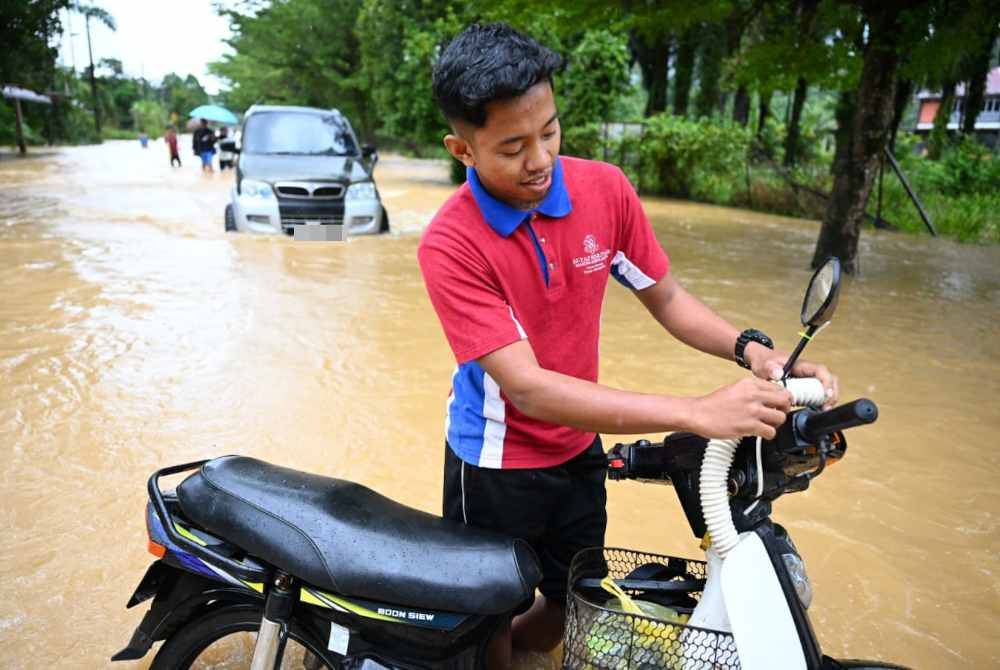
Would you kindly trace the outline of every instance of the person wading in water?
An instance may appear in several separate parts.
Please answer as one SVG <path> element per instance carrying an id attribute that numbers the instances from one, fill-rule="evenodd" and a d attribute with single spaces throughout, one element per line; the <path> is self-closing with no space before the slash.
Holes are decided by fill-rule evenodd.
<path id="1" fill-rule="evenodd" d="M 202 165 L 202 170 L 206 172 L 213 172 L 213 168 L 212 163 L 215 152 L 215 144 L 217 139 L 214 133 L 208 126 L 207 120 L 201 118 L 200 123 L 200 127 L 195 130 L 193 136 L 193 152 L 200 157 Z"/>
<path id="2" fill-rule="evenodd" d="M 170 163 L 173 168 L 175 160 L 178 167 L 182 166 L 181 160 L 179 155 L 178 140 L 176 131 L 173 125 L 168 125 L 167 129 L 164 135 L 164 139 L 168 148 L 170 156 Z"/>
<path id="3" fill-rule="evenodd" d="M 529 541 L 542 565 L 541 597 L 524 603 L 511 625 L 498 630 L 491 643 L 489 667 L 502 668 L 510 664 L 511 648 L 550 651 L 562 638 L 568 569 L 574 554 L 582 548 L 603 545 L 606 525 L 605 458 L 598 433 L 635 434 L 685 430 L 711 437 L 773 436 L 791 407 L 788 392 L 767 380 L 778 377 L 788 354 L 772 350 L 770 340 L 757 330 L 739 331 L 685 290 L 676 279 L 631 184 L 617 166 L 559 155 L 561 129 L 551 79 L 561 60 L 556 54 L 504 24 L 472 25 L 450 42 L 433 68 L 433 92 L 453 131 L 443 139 L 450 154 L 466 165 L 468 180 L 439 210 L 422 236 L 417 255 L 428 293 L 458 364 L 447 405 L 443 516 Z M 740 363 L 754 374 L 700 398 L 623 391 L 598 384 L 598 344 L 602 305 L 609 276 L 626 285 L 670 335 L 699 350 Z M 797 376 L 816 376 L 824 383 L 831 406 L 837 396 L 837 379 L 823 366 L 799 360 L 792 372 Z"/>

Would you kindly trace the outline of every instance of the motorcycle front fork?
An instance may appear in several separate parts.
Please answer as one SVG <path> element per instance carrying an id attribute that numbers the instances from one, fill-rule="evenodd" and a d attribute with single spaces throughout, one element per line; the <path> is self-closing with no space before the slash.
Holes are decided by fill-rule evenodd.
<path id="1" fill-rule="evenodd" d="M 253 653 L 250 670 L 278 670 L 288 635 L 288 626 L 295 603 L 293 590 L 294 584 L 293 577 L 278 570 L 266 597 L 264 612 Z"/>

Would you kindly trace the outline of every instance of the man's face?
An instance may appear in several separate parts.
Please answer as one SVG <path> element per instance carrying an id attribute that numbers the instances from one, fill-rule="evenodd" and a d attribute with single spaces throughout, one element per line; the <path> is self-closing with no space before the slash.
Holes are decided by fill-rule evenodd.
<path id="1" fill-rule="evenodd" d="M 453 155 L 470 167 L 474 167 L 483 186 L 496 198 L 521 209 L 533 209 L 544 199 L 551 185 L 552 173 L 560 147 L 561 133 L 551 85 L 546 81 L 537 84 L 517 98 L 492 102 L 487 107 L 487 122 L 481 129 L 464 123 L 457 127 L 458 135 L 449 135 L 444 141 Z"/>

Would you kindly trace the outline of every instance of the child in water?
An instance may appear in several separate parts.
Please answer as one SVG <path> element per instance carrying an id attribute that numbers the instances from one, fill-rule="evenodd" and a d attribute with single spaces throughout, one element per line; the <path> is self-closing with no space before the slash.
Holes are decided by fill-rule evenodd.
<path id="1" fill-rule="evenodd" d="M 167 145 L 170 155 L 170 163 L 173 167 L 175 160 L 178 167 L 182 166 L 179 154 L 177 133 L 174 126 L 172 124 L 168 126 L 164 136 L 164 140 Z"/>

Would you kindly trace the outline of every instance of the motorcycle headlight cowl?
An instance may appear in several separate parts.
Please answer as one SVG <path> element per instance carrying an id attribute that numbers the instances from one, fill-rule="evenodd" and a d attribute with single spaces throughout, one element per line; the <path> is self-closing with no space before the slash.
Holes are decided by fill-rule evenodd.
<path id="1" fill-rule="evenodd" d="M 813 592 L 810 580 L 806 572 L 804 563 L 800 557 L 793 553 L 786 553 L 781 555 L 784 564 L 791 579 L 797 595 L 804 608 L 808 609 L 811 604 L 813 597 Z"/>

